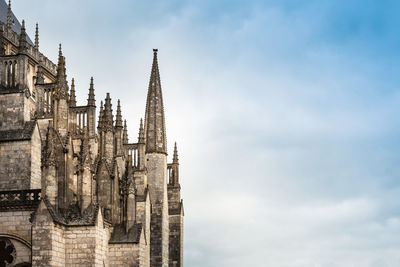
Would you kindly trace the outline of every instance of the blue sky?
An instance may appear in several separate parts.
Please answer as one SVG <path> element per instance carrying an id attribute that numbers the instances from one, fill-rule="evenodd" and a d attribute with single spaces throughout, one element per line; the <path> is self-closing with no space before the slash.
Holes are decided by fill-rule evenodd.
<path id="1" fill-rule="evenodd" d="M 40 1 L 14 0 L 12 9 L 20 19 L 25 18 L 29 34 L 33 38 L 35 22 L 40 24 L 40 50 L 55 61 L 60 41 L 66 58 L 68 78 L 75 77 L 79 100 L 84 104 L 91 75 L 95 80 L 96 97 L 99 102 L 110 91 L 115 106 L 117 97 L 121 99 L 123 115 L 128 121 L 130 141 L 136 139 L 140 117 L 144 115 L 146 93 L 152 58 L 152 48 L 158 48 L 167 124 L 169 152 L 176 139 L 179 148 L 185 215 L 185 266 L 192 267 L 337 267 L 400 267 L 400 74 L 400 25 L 398 1 L 286 0 L 247 1 L 225 0 L 166 1 L 44 0 Z"/>

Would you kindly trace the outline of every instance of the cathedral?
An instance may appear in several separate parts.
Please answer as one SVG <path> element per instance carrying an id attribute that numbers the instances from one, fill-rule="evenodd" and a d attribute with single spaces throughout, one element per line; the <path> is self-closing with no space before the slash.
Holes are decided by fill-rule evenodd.
<path id="1" fill-rule="evenodd" d="M 11 10 L 11 2 L 0 1 L 0 267 L 17 266 L 120 266 L 183 267 L 183 203 L 181 197 L 178 154 L 176 142 L 170 164 L 168 162 L 166 128 L 162 93 L 157 55 L 157 49 L 153 49 L 153 60 L 148 88 L 144 120 L 140 120 L 138 135 L 127 133 L 127 119 L 123 118 L 119 99 L 113 103 L 116 108 L 114 113 L 111 96 L 108 92 L 103 101 L 96 102 L 94 80 L 90 79 L 86 105 L 77 105 L 75 82 L 67 80 L 66 61 L 60 44 L 57 65 L 48 59 L 39 48 L 39 36 L 37 23 L 35 36 L 31 39 L 27 34 L 24 21 L 19 22 Z"/>

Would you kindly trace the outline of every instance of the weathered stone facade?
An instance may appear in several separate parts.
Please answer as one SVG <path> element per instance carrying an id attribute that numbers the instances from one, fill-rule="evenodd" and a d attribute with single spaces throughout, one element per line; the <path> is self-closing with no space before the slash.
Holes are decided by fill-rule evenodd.
<path id="1" fill-rule="evenodd" d="M 60 45 L 58 63 L 54 64 L 39 51 L 39 38 L 37 26 L 34 44 L 26 33 L 24 21 L 20 24 L 11 11 L 11 6 L 0 0 L 0 8 L 7 17 L 0 17 L 0 266 L 108 266 L 183 267 L 183 205 L 180 193 L 178 157 L 176 143 L 172 163 L 167 163 L 167 144 L 164 109 L 156 48 L 154 53 L 147 98 L 144 122 L 140 120 L 138 142 L 129 142 L 126 121 L 122 119 L 121 105 L 119 99 L 114 114 L 110 93 L 101 104 L 97 119 L 94 80 L 90 80 L 87 105 L 77 106 L 74 78 L 68 86 L 65 58 Z"/>

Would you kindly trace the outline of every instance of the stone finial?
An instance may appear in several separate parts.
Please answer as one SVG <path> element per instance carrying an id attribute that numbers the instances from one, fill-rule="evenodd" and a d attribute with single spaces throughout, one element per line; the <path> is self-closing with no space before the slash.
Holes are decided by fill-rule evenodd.
<path id="1" fill-rule="evenodd" d="M 39 47 L 39 30 L 38 23 L 36 23 L 35 38 L 35 47 L 38 51 Z"/>
<path id="2" fill-rule="evenodd" d="M 22 19 L 21 33 L 20 31 L 19 42 L 19 52 L 22 53 L 26 51 L 27 47 L 27 38 L 25 25 L 25 21 L 23 20 Z"/>
<path id="3" fill-rule="evenodd" d="M 124 124 L 123 128 L 124 126 L 123 133 L 123 144 L 127 144 L 128 143 L 128 139 L 127 126 L 126 120 L 124 120 Z"/>
<path id="4" fill-rule="evenodd" d="M 111 94 L 107 93 L 104 105 L 103 120 L 103 127 L 105 130 L 109 130 L 112 131 L 113 129 L 113 114 L 111 100 L 110 95 Z"/>
<path id="5" fill-rule="evenodd" d="M 12 14 L 11 5 L 11 0 L 9 0 L 8 6 L 7 19 L 7 27 L 11 28 L 14 22 Z"/>
<path id="6" fill-rule="evenodd" d="M 115 127 L 118 128 L 122 128 L 122 119 L 121 110 L 120 101 L 118 98 L 117 111 L 116 116 L 116 120 Z"/>
<path id="7" fill-rule="evenodd" d="M 145 119 L 145 124 L 144 128 L 146 141 L 146 153 L 161 153 L 166 154 L 167 152 L 166 136 L 165 125 L 165 120 L 161 85 L 158 65 L 157 54 L 158 50 L 153 48 L 153 61 L 149 85 L 147 97 Z"/>
<path id="8" fill-rule="evenodd" d="M 66 86 L 66 69 L 65 58 L 63 55 L 62 50 L 62 46 L 63 45 L 59 44 L 59 53 L 58 57 L 57 76 L 57 80 L 59 84 L 59 86 L 62 85 L 64 87 L 64 83 Z M 67 89 L 65 88 L 63 88 L 63 89 Z"/>
<path id="9" fill-rule="evenodd" d="M 6 51 L 5 50 L 5 45 L 3 40 L 4 32 L 3 27 L 4 26 L 0 25 L 0 56 L 1 56 L 5 55 Z"/>
<path id="10" fill-rule="evenodd" d="M 76 100 L 75 89 L 75 85 L 74 78 L 72 78 L 71 85 L 70 94 L 69 103 L 70 107 L 75 107 L 77 103 Z"/>
<path id="11" fill-rule="evenodd" d="M 40 58 L 39 62 L 36 75 L 36 84 L 43 84 L 44 82 L 44 77 L 43 70 L 42 61 Z"/>
<path id="12" fill-rule="evenodd" d="M 94 86 L 94 81 L 92 76 L 91 78 L 89 90 L 88 98 L 87 102 L 88 100 L 88 106 L 90 106 L 95 107 L 96 105 L 95 101 Z"/>
<path id="13" fill-rule="evenodd" d="M 174 164 L 179 164 L 178 155 L 177 147 L 177 143 L 175 142 L 174 146 L 173 161 Z"/>
<path id="14" fill-rule="evenodd" d="M 101 101 L 100 104 L 99 116 L 98 123 L 98 129 L 100 130 L 102 128 L 103 124 L 103 118 L 104 112 L 103 105 L 103 101 Z"/>
<path id="15" fill-rule="evenodd" d="M 142 143 L 141 144 L 145 143 L 145 137 L 143 125 L 143 120 L 141 117 L 140 121 L 139 134 L 138 139 L 138 143 Z"/>

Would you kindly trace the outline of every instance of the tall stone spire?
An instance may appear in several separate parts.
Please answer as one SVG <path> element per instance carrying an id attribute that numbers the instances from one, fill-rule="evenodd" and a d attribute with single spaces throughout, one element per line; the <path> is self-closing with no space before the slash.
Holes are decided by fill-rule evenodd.
<path id="1" fill-rule="evenodd" d="M 118 98 L 117 111 L 116 116 L 116 120 L 115 127 L 123 128 L 122 127 L 122 119 L 121 110 L 120 101 Z"/>
<path id="2" fill-rule="evenodd" d="M 69 103 L 70 107 L 75 107 L 77 103 L 76 101 L 75 88 L 74 78 L 73 77 L 71 83 L 70 96 Z"/>
<path id="3" fill-rule="evenodd" d="M 124 124 L 123 135 L 123 143 L 126 144 L 128 143 L 128 139 L 127 126 L 126 120 L 124 120 Z"/>
<path id="4" fill-rule="evenodd" d="M 147 153 L 160 153 L 167 154 L 166 138 L 165 123 L 163 102 L 160 78 L 158 65 L 157 54 L 158 49 L 153 49 L 154 54 L 152 68 L 148 90 L 146 106 L 145 121 L 146 152 Z"/>
<path id="5" fill-rule="evenodd" d="M 10 29 L 13 24 L 13 18 L 11 8 L 11 0 L 9 0 L 8 6 L 7 19 L 7 28 L 8 26 Z"/>
<path id="6" fill-rule="evenodd" d="M 88 102 L 88 106 L 93 106 L 97 105 L 95 103 L 95 101 L 94 86 L 93 77 L 91 77 L 90 88 L 89 86 Z"/>
<path id="7" fill-rule="evenodd" d="M 177 148 L 177 144 L 175 141 L 174 148 L 173 159 L 173 163 L 177 164 L 179 163 L 178 156 Z"/>
<path id="8" fill-rule="evenodd" d="M 39 47 L 39 30 L 38 23 L 36 23 L 35 39 L 35 47 L 38 51 Z"/>
<path id="9" fill-rule="evenodd" d="M 27 38 L 25 26 L 25 22 L 26 21 L 22 20 L 21 32 L 19 38 L 19 52 L 25 52 L 27 48 Z"/>

